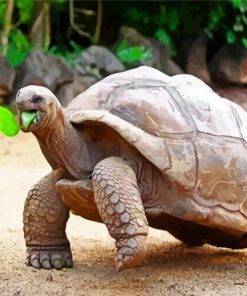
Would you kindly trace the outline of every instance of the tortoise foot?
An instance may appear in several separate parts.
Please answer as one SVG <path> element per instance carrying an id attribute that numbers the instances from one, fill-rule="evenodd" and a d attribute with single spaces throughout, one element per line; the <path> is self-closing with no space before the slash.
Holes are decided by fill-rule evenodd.
<path id="1" fill-rule="evenodd" d="M 64 268 L 72 268 L 73 266 L 73 261 L 71 251 L 69 247 L 67 246 L 61 247 L 63 246 L 55 246 L 53 247 L 49 246 L 45 247 L 43 246 L 39 247 L 38 246 L 34 247 L 27 247 L 26 265 L 38 269 L 44 268 L 45 269 L 55 269 L 60 270 Z"/>
<path id="2" fill-rule="evenodd" d="M 117 271 L 122 271 L 126 269 L 138 266 L 144 259 L 146 254 L 146 236 L 143 236 L 139 235 L 141 236 L 130 237 L 128 238 L 123 240 L 119 240 L 116 244 L 118 250 L 117 255 L 117 259 L 116 267 Z"/>

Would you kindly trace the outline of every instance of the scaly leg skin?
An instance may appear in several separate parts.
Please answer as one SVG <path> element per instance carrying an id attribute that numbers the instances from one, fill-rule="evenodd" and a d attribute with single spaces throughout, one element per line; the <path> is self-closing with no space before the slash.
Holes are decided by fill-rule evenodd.
<path id="1" fill-rule="evenodd" d="M 99 213 L 111 236 L 116 239 L 117 255 L 117 270 L 119 271 L 136 266 L 142 262 L 145 257 L 146 249 L 146 240 L 148 232 L 148 225 L 138 187 L 135 173 L 125 160 L 115 157 L 110 157 L 103 160 L 97 164 L 93 172 L 93 183 L 95 199 Z"/>
<path id="2" fill-rule="evenodd" d="M 61 269 L 64 267 L 73 267 L 72 255 L 70 249 L 70 245 L 65 233 L 66 223 L 69 217 L 69 210 L 62 201 L 61 197 L 55 188 L 55 184 L 63 177 L 63 171 L 59 169 L 41 179 L 29 192 L 25 203 L 23 219 L 24 219 L 24 233 L 27 249 L 27 254 L 26 265 L 31 266 L 38 269 L 42 268 L 49 269 L 53 268 L 57 269 Z"/>

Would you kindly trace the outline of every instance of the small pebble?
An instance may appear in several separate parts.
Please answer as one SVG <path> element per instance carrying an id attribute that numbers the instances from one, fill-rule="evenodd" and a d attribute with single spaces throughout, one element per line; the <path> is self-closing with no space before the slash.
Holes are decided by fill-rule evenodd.
<path id="1" fill-rule="evenodd" d="M 49 273 L 46 278 L 46 281 L 51 282 L 53 281 L 53 278 L 51 274 Z"/>

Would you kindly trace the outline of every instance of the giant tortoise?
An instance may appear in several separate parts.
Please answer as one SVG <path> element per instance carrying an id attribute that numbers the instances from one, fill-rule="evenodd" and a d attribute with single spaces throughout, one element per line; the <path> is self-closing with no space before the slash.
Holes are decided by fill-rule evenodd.
<path id="1" fill-rule="evenodd" d="M 25 132 L 31 132 L 35 135 L 46 158 L 53 171 L 42 179 L 29 191 L 24 210 L 24 231 L 27 249 L 27 264 L 36 268 L 59 269 L 73 265 L 69 242 L 66 236 L 65 229 L 70 211 L 87 219 L 105 223 L 110 235 L 116 240 L 117 253 L 116 258 L 117 271 L 132 267 L 141 263 L 145 256 L 148 226 L 166 230 L 178 239 L 190 245 L 201 245 L 208 243 L 217 246 L 232 248 L 247 248 L 247 116 L 245 111 L 235 103 L 220 97 L 201 81 L 193 76 L 184 74 L 170 77 L 150 67 L 140 67 L 126 72 L 114 74 L 100 81 L 78 96 L 64 110 L 52 92 L 45 88 L 31 85 L 20 89 L 16 98 L 20 127 Z"/>

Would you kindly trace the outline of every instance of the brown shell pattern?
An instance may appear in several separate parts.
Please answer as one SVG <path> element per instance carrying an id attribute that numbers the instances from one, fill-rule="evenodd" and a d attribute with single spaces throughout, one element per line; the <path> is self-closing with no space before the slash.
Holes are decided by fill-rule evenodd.
<path id="1" fill-rule="evenodd" d="M 178 191 L 176 199 L 164 201 L 168 203 L 166 207 L 175 216 L 186 218 L 186 211 L 190 202 L 190 208 L 200 207 L 198 211 L 203 211 L 202 208 L 213 209 L 222 208 L 227 211 L 238 212 L 246 221 L 247 213 L 247 114 L 241 107 L 230 101 L 220 97 L 201 81 L 190 75 L 180 75 L 169 77 L 156 70 L 146 67 L 136 69 L 112 75 L 91 87 L 72 101 L 68 108 L 67 112 L 71 114 L 79 110 L 104 110 L 108 113 L 116 116 L 145 132 L 155 139 L 159 138 L 167 149 L 166 153 L 169 163 L 163 172 L 167 176 L 177 185 Z M 161 170 L 155 159 L 157 153 L 154 148 L 153 154 L 148 158 Z M 205 216 L 201 215 L 201 219 L 208 219 L 208 214 Z M 136 147 L 142 152 L 142 148 Z M 181 188 L 181 197 L 179 194 Z"/>

